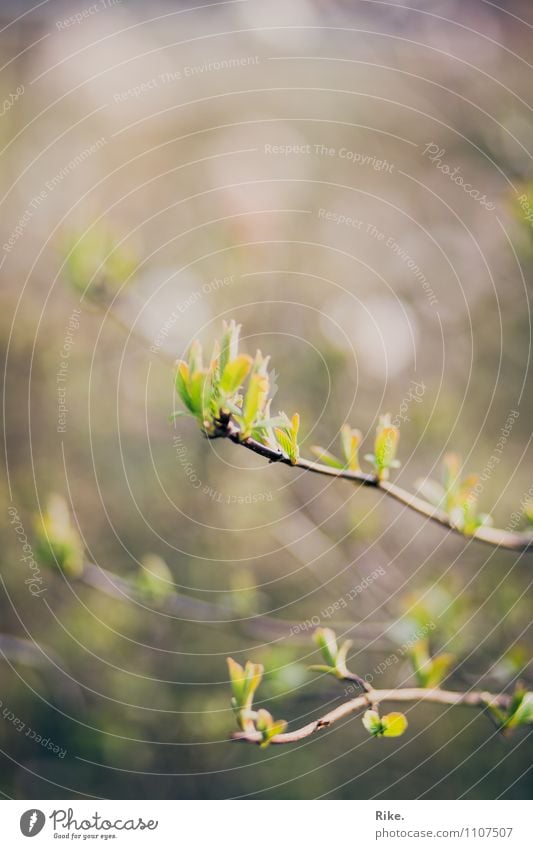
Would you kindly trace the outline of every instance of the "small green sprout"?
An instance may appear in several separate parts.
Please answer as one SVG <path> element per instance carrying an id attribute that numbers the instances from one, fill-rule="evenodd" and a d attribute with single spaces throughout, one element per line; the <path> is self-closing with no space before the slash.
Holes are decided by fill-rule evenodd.
<path id="1" fill-rule="evenodd" d="M 347 469 L 354 472 L 360 472 L 358 453 L 362 437 L 361 431 L 351 428 L 349 424 L 344 424 L 341 430 L 341 445 L 344 458 L 344 462 L 335 456 L 326 449 L 319 446 L 312 446 L 311 450 L 323 464 L 339 469 Z"/>
<path id="2" fill-rule="evenodd" d="M 348 424 L 344 424 L 341 430 L 341 440 L 346 467 L 351 471 L 356 472 L 360 471 L 358 455 L 359 447 L 361 443 L 362 437 L 361 431 L 357 429 L 352 429 Z"/>
<path id="3" fill-rule="evenodd" d="M 407 719 L 403 713 L 397 712 L 393 712 L 380 717 L 379 713 L 375 710 L 369 709 L 364 714 L 362 720 L 363 725 L 368 732 L 374 737 L 382 736 L 385 737 L 397 737 L 402 735 L 405 731 L 408 724 Z"/>
<path id="4" fill-rule="evenodd" d="M 67 237 L 65 251 L 67 255 L 65 263 L 65 275 L 70 285 L 76 292 L 96 298 L 104 288 L 108 287 L 114 292 L 121 288 L 133 274 L 138 264 L 138 257 L 125 245 L 116 246 L 117 239 L 109 228 L 101 224 L 96 224 L 84 233 L 74 232 Z"/>
<path id="5" fill-rule="evenodd" d="M 264 668 L 261 664 L 257 664 L 247 661 L 244 668 L 229 656 L 227 660 L 233 695 L 231 702 L 239 727 L 244 731 L 255 728 L 253 722 L 255 715 L 252 705 L 255 693 L 262 679 Z"/>
<path id="6" fill-rule="evenodd" d="M 269 358 L 263 358 L 261 352 L 257 351 L 246 393 L 243 400 L 242 413 L 238 413 L 235 418 L 240 427 L 243 439 L 250 437 L 255 428 L 261 428 L 261 422 L 265 420 L 265 414 L 269 391 L 269 380 L 267 372 L 267 366 Z"/>
<path id="7" fill-rule="evenodd" d="M 392 425 L 390 414 L 380 416 L 377 428 L 374 445 L 374 453 L 365 456 L 365 459 L 373 463 L 378 480 L 387 480 L 390 468 L 399 468 L 400 463 L 396 458 L 396 453 L 400 435 L 399 429 Z"/>
<path id="8" fill-rule="evenodd" d="M 501 708 L 491 703 L 487 703 L 487 708 L 497 721 L 503 734 L 508 734 L 518 727 L 524 725 L 533 723 L 533 693 L 526 690 L 522 684 L 517 684 L 509 705 L 507 709 Z"/>
<path id="9" fill-rule="evenodd" d="M 318 445 L 313 445 L 310 449 L 312 452 L 322 464 L 332 468 L 341 470 L 345 467 L 341 460 L 326 449 Z"/>
<path id="10" fill-rule="evenodd" d="M 81 537 L 71 519 L 67 503 L 61 496 L 53 494 L 49 498 L 44 513 L 35 519 L 35 526 L 37 537 L 36 551 L 39 558 L 48 566 L 52 568 L 59 566 L 65 573 L 73 577 L 78 577 L 82 574 L 84 566 L 84 549 Z"/>
<path id="11" fill-rule="evenodd" d="M 220 381 L 218 387 L 221 397 L 223 407 L 225 400 L 231 399 L 243 384 L 250 370 L 252 361 L 248 355 L 242 354 L 227 364 L 225 368 L 221 373 Z"/>
<path id="12" fill-rule="evenodd" d="M 451 525 L 467 535 L 473 535 L 479 527 L 489 525 L 493 522 L 488 514 L 478 513 L 478 494 L 476 490 L 479 479 L 479 475 L 471 474 L 463 478 L 461 474 L 462 462 L 460 456 L 454 453 L 450 453 L 444 456 L 443 463 L 442 484 L 432 480 L 417 481 L 419 491 L 436 507 L 447 513 Z"/>
<path id="13" fill-rule="evenodd" d="M 259 732 L 262 738 L 260 745 L 263 748 L 269 745 L 273 737 L 284 732 L 287 726 L 285 720 L 274 720 L 270 713 L 265 709 L 253 710 L 253 701 L 255 693 L 262 679 L 264 669 L 262 665 L 247 661 L 244 668 L 229 656 L 227 660 L 233 695 L 231 703 L 240 729 L 245 732 Z"/>
<path id="14" fill-rule="evenodd" d="M 262 737 L 261 748 L 267 747 L 270 743 L 273 737 L 284 732 L 288 726 L 286 720 L 274 720 L 271 714 L 267 710 L 261 709 L 256 712 L 255 725 L 256 730 L 261 733 Z"/>
<path id="15" fill-rule="evenodd" d="M 299 459 L 298 430 L 299 432 L 300 419 L 298 413 L 293 414 L 291 420 L 283 413 L 279 414 L 283 420 L 282 425 L 274 428 L 275 437 L 281 449 L 287 456 L 292 464 L 296 465 Z"/>
<path id="16" fill-rule="evenodd" d="M 216 342 L 209 366 L 204 366 L 201 343 L 196 339 L 190 347 L 187 360 L 178 360 L 176 364 L 175 383 L 177 393 L 186 410 L 174 412 L 173 417 L 188 415 L 195 418 L 206 436 L 213 438 L 224 434 L 231 420 L 237 427 L 241 442 L 251 437 L 274 450 L 283 452 L 294 465 L 299 459 L 298 437 L 299 417 L 296 413 L 290 420 L 283 412 L 273 419 L 270 414 L 271 388 L 267 368 L 270 359 L 257 351 L 254 359 L 238 351 L 240 326 L 233 322 L 224 323 L 221 343 Z"/>
<path id="17" fill-rule="evenodd" d="M 152 603 L 159 604 L 174 593 L 174 584 L 171 572 L 165 561 L 159 556 L 155 554 L 147 554 L 142 558 L 140 568 L 136 576 L 135 584 L 138 591 L 142 598 Z"/>
<path id="18" fill-rule="evenodd" d="M 339 679 L 349 678 L 350 674 L 346 664 L 347 653 L 353 642 L 349 640 L 344 641 L 339 648 L 335 632 L 329 628 L 318 628 L 313 635 L 313 639 L 319 648 L 326 663 L 309 667 L 314 671 L 324 672 L 330 674 Z"/>
<path id="19" fill-rule="evenodd" d="M 429 651 L 429 641 L 425 638 L 421 638 L 414 643 L 410 648 L 408 653 L 415 675 L 418 686 L 426 688 L 438 688 L 448 673 L 455 659 L 454 655 L 450 653 L 442 653 L 435 656 L 431 657 Z"/>

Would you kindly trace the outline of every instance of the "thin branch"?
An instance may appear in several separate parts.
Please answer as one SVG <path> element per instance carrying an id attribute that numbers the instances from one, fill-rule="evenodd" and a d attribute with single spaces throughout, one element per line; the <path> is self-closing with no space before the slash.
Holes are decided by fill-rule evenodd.
<path id="1" fill-rule="evenodd" d="M 386 480 L 380 480 L 374 475 L 351 471 L 347 469 L 338 469 L 302 458 L 295 465 L 283 454 L 250 438 L 241 441 L 238 428 L 230 421 L 226 433 L 222 432 L 218 436 L 225 436 L 236 444 L 240 445 L 272 462 L 276 462 L 310 471 L 319 474 L 344 479 L 360 485 L 378 489 L 418 513 L 466 538 L 471 538 L 490 545 L 514 551 L 533 551 L 533 536 L 485 526 L 479 528 L 470 535 L 466 535 L 457 527 L 451 523 L 447 514 L 417 496 Z"/>
<path id="2" fill-rule="evenodd" d="M 412 688 L 372 690 L 342 704 L 322 717 L 298 729 L 277 735 L 270 740 L 271 744 L 290 744 L 309 737 L 356 712 L 384 702 L 405 702 L 422 701 L 446 705 L 462 705 L 479 709 L 486 709 L 489 704 L 504 709 L 508 707 L 511 697 L 505 694 L 494 695 L 486 692 L 474 691 L 465 693 L 438 689 Z M 259 744 L 263 738 L 259 732 L 240 732 L 233 733 L 231 740 Z"/>
<path id="3" fill-rule="evenodd" d="M 480 527 L 471 534 L 466 534 L 451 522 L 447 513 L 389 481 L 378 479 L 375 475 L 330 467 L 301 457 L 295 465 L 282 452 L 271 448 L 251 438 L 241 439 L 238 428 L 231 420 L 222 426 L 216 436 L 229 438 L 234 443 L 240 445 L 274 463 L 279 463 L 303 469 L 314 473 L 347 480 L 360 485 L 377 489 L 419 514 L 467 539 L 472 539 L 499 548 L 520 552 L 533 551 L 533 535 L 484 526 Z M 137 329 L 133 330 L 114 310 L 115 300 L 109 302 L 110 296 L 101 288 L 98 298 L 91 302 L 103 310 L 123 331 L 132 336 L 143 346 L 147 346 L 147 340 Z M 172 359 L 165 351 L 157 350 L 157 357 L 170 364 L 174 364 Z"/>

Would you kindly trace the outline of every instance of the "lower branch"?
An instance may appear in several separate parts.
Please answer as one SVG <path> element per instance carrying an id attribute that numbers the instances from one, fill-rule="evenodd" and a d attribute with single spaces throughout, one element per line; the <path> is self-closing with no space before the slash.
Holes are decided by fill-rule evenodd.
<path id="1" fill-rule="evenodd" d="M 296 730 L 279 734 L 269 741 L 273 744 L 290 744 L 309 737 L 356 712 L 386 702 L 404 702 L 423 701 L 446 705 L 462 705 L 484 710 L 488 705 L 504 709 L 509 706 L 511 697 L 505 694 L 494 695 L 486 692 L 474 691 L 465 693 L 438 689 L 414 688 L 404 688 L 402 689 L 389 689 L 371 690 L 342 704 L 322 717 Z M 233 733 L 231 740 L 259 744 L 263 739 L 259 732 L 241 732 Z"/>

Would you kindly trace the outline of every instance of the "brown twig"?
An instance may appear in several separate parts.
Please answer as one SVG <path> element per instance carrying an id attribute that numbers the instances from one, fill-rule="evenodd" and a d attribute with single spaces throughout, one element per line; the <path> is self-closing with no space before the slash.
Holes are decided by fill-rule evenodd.
<path id="1" fill-rule="evenodd" d="M 277 735 L 270 740 L 271 744 L 289 744 L 305 739 L 360 710 L 385 702 L 405 702 L 422 701 L 446 705 L 462 705 L 480 709 L 484 709 L 489 705 L 506 709 L 510 702 L 510 696 L 504 694 L 494 695 L 486 692 L 474 691 L 465 693 L 438 689 L 412 688 L 373 690 L 345 702 L 322 717 L 298 729 Z M 239 732 L 233 733 L 231 740 L 259 744 L 262 740 L 262 735 L 258 732 Z"/>

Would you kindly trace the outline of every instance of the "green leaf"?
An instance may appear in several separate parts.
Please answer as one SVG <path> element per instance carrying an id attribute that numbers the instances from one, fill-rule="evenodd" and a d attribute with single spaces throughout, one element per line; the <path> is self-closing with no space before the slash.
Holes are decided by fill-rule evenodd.
<path id="1" fill-rule="evenodd" d="M 390 424 L 390 415 L 380 416 L 380 421 L 377 428 L 374 446 L 374 464 L 379 478 L 384 480 L 388 475 L 388 470 L 392 467 L 396 467 L 398 463 L 395 458 L 400 435 L 399 429 Z"/>
<path id="2" fill-rule="evenodd" d="M 427 688 L 435 688 L 439 686 L 449 671 L 455 659 L 455 655 L 448 653 L 444 653 L 431 657 L 429 653 L 429 642 L 427 638 L 422 638 L 413 643 L 410 648 L 408 653 L 415 675 L 418 685 Z"/>
<path id="3" fill-rule="evenodd" d="M 73 577 L 78 577 L 82 574 L 84 566 L 84 546 L 80 535 L 76 527 L 72 522 L 68 505 L 65 499 L 53 493 L 48 499 L 45 511 L 35 518 L 35 527 L 37 538 L 36 552 L 38 557 L 46 565 L 52 568 L 57 567 Z"/>
<path id="4" fill-rule="evenodd" d="M 65 244 L 66 257 L 65 264 L 65 275 L 70 285 L 78 292 L 96 297 L 102 284 L 115 291 L 122 287 L 131 277 L 139 261 L 131 249 L 123 244 L 115 245 L 115 237 L 105 224 L 94 224 L 86 233 L 75 232 L 67 236 Z"/>
<path id="5" fill-rule="evenodd" d="M 455 655 L 448 653 L 443 653 L 431 658 L 429 665 L 430 667 L 426 676 L 426 682 L 424 686 L 428 688 L 434 688 L 439 687 L 443 680 L 447 675 L 455 659 Z"/>
<path id="6" fill-rule="evenodd" d="M 397 737 L 402 735 L 405 731 L 408 724 L 407 719 L 403 713 L 397 712 L 393 712 L 383 716 L 381 720 L 382 726 L 382 735 L 385 737 Z"/>
<path id="7" fill-rule="evenodd" d="M 243 383 L 251 369 L 252 365 L 252 359 L 247 355 L 241 354 L 227 364 L 222 373 L 219 386 L 220 391 L 226 395 L 230 396 L 234 395 Z"/>
<path id="8" fill-rule="evenodd" d="M 133 274 L 138 265 L 138 258 L 131 250 L 123 244 L 116 246 L 109 254 L 105 262 L 105 271 L 107 280 L 112 282 L 115 289 L 120 284 L 128 280 Z"/>
<path id="9" fill-rule="evenodd" d="M 267 399 L 269 387 L 268 377 L 255 371 L 250 377 L 247 391 L 244 397 L 242 419 L 243 417 L 243 438 L 249 436 L 257 420 L 264 410 Z"/>
<path id="10" fill-rule="evenodd" d="M 340 647 L 337 653 L 336 666 L 337 673 L 340 677 L 345 678 L 348 674 L 348 670 L 346 664 L 347 655 L 348 651 L 353 644 L 352 640 L 345 640 Z"/>
<path id="11" fill-rule="evenodd" d="M 457 495 L 460 484 L 461 459 L 457 453 L 447 453 L 443 459 L 443 486 L 446 497 L 446 509 L 448 513 L 455 507 Z"/>
<path id="12" fill-rule="evenodd" d="M 329 667 L 336 667 L 338 652 L 338 646 L 335 632 L 329 628 L 318 628 L 313 635 L 313 639 L 319 648 L 325 660 Z"/>
<path id="13" fill-rule="evenodd" d="M 275 437 L 280 447 L 293 465 L 296 465 L 299 459 L 298 435 L 300 422 L 298 413 L 293 414 L 292 419 L 288 419 L 284 413 L 279 414 L 285 417 L 286 423 L 283 427 L 274 429 Z"/>
<path id="14" fill-rule="evenodd" d="M 208 386 L 207 379 L 208 374 L 207 369 L 193 373 L 189 381 L 188 387 L 191 406 L 191 411 L 199 418 L 203 420 L 207 404 L 207 391 Z"/>
<path id="15" fill-rule="evenodd" d="M 258 687 L 261 682 L 264 669 L 262 665 L 247 661 L 245 667 L 244 695 L 246 703 L 246 707 L 251 708 L 254 695 Z"/>
<path id="16" fill-rule="evenodd" d="M 362 718 L 362 723 L 365 728 L 372 736 L 376 736 L 380 734 L 382 730 L 382 725 L 380 717 L 376 710 L 368 709 L 364 714 Z"/>
<path id="17" fill-rule="evenodd" d="M 181 360 L 176 363 L 175 385 L 176 390 L 181 400 L 191 413 L 196 414 L 189 392 L 189 382 L 190 378 L 189 367 L 185 361 Z"/>
<path id="18" fill-rule="evenodd" d="M 271 715 L 267 710 L 261 709 L 256 713 L 255 724 L 256 730 L 260 732 L 263 738 L 260 745 L 263 749 L 268 746 L 272 739 L 274 737 L 282 733 L 286 730 L 287 724 L 285 720 L 279 720 L 275 721 Z"/>
<path id="19" fill-rule="evenodd" d="M 347 423 L 341 429 L 341 439 L 344 457 L 346 461 L 346 465 L 349 470 L 355 472 L 360 471 L 358 455 L 359 446 L 362 440 L 362 435 L 360 431 L 356 429 L 352 429 Z"/>
<path id="20" fill-rule="evenodd" d="M 409 648 L 408 653 L 418 686 L 427 687 L 427 678 L 430 664 L 429 645 L 427 638 L 423 638 L 415 641 Z"/>
<path id="21" fill-rule="evenodd" d="M 243 667 L 232 658 L 228 656 L 227 661 L 231 684 L 232 685 L 233 697 L 238 707 L 241 707 L 244 702 L 244 696 L 245 676 Z"/>
<path id="22" fill-rule="evenodd" d="M 338 458 L 333 455 L 326 449 L 319 446 L 311 446 L 311 451 L 321 463 L 330 467 L 338 469 L 343 469 L 344 465 Z"/>
<path id="23" fill-rule="evenodd" d="M 261 681 L 263 673 L 263 666 L 247 661 L 244 668 L 232 658 L 228 656 L 227 661 L 233 695 L 231 703 L 239 726 L 242 730 L 251 730 L 253 726 L 253 721 L 255 714 L 252 709 L 254 695 Z"/>
<path id="24" fill-rule="evenodd" d="M 149 601 L 159 603 L 163 601 L 174 594 L 174 584 L 172 575 L 166 563 L 160 556 L 153 554 L 147 554 L 141 561 L 141 566 L 136 579 L 137 588 L 140 594 Z"/>
<path id="25" fill-rule="evenodd" d="M 515 689 L 506 715 L 502 723 L 505 729 L 511 730 L 521 725 L 533 723 L 533 693 L 527 692 L 521 684 L 518 684 Z"/>
<path id="26" fill-rule="evenodd" d="M 241 325 L 237 325 L 232 319 L 229 323 L 223 321 L 223 331 L 220 355 L 220 371 L 223 374 L 228 364 L 237 358 Z"/>
<path id="27" fill-rule="evenodd" d="M 261 748 L 264 748 L 268 746 L 273 738 L 280 734 L 285 733 L 287 726 L 287 722 L 284 720 L 278 720 L 273 722 L 272 726 L 268 730 L 266 733 L 266 739 L 264 739 L 260 745 Z"/>
<path id="28" fill-rule="evenodd" d="M 405 731 L 408 725 L 407 720 L 404 714 L 397 712 L 393 712 L 380 717 L 377 711 L 370 709 L 364 713 L 362 720 L 363 724 L 366 729 L 372 736 L 397 737 L 402 735 Z"/>
<path id="29" fill-rule="evenodd" d="M 530 692 L 525 693 L 521 702 L 513 716 L 513 723 L 516 725 L 520 725 L 533 723 L 533 693 Z"/>

